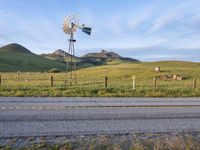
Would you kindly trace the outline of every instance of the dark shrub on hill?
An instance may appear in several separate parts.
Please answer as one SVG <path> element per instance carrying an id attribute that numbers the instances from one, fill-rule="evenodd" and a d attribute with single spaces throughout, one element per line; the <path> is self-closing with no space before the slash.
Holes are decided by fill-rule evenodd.
<path id="1" fill-rule="evenodd" d="M 60 73 L 62 71 L 56 68 L 53 68 L 51 69 L 47 72 L 52 73 Z"/>

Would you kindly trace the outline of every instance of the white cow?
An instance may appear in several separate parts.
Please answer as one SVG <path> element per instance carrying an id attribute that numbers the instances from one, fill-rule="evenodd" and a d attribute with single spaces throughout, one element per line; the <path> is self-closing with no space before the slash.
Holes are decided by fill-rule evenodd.
<path id="1" fill-rule="evenodd" d="M 160 72 L 160 67 L 155 67 L 155 71 L 158 72 Z"/>

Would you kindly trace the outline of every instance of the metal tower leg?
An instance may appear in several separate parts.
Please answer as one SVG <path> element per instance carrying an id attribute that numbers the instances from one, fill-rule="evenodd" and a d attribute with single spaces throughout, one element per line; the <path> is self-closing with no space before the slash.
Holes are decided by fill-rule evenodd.
<path id="1" fill-rule="evenodd" d="M 73 34 L 74 33 L 72 33 L 69 40 L 69 49 L 68 53 L 71 55 L 69 60 L 67 60 L 67 69 L 66 69 L 69 75 L 69 84 L 72 85 L 74 81 L 75 85 L 77 83 L 76 72 L 76 63 L 74 57 L 75 57 L 75 53 L 74 44 L 76 41 L 75 39 L 74 41 Z"/>

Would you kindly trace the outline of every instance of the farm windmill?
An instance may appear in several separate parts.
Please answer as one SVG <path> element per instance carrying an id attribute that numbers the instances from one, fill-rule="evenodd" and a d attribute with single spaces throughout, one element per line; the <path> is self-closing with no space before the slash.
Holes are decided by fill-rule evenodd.
<path id="1" fill-rule="evenodd" d="M 91 35 L 91 32 L 92 28 L 88 27 L 87 28 L 84 24 L 82 25 L 79 24 L 79 19 L 77 15 L 71 14 L 67 16 L 64 21 L 63 30 L 66 34 L 70 36 L 69 40 L 69 46 L 68 53 L 70 54 L 70 58 L 71 59 L 67 60 L 66 73 L 69 72 L 69 78 L 71 86 L 74 80 L 76 84 L 77 83 L 76 72 L 76 67 L 75 52 L 74 43 L 77 41 L 74 39 L 74 35 L 79 28 L 80 30 L 88 35 Z"/>

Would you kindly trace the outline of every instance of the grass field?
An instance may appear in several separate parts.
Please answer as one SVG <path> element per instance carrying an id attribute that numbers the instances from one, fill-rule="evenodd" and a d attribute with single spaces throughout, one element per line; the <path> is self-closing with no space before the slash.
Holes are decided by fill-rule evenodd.
<path id="1" fill-rule="evenodd" d="M 67 79 L 67 85 L 65 86 L 66 73 L 59 73 L 55 74 L 51 73 L 19 73 L 19 77 L 17 73 L 0 73 L 2 78 L 0 90 L 0 96 L 103 96 L 110 97 L 108 96 L 124 97 L 122 96 L 131 97 L 133 96 L 140 97 L 191 97 L 200 96 L 200 75 L 200 63 L 185 62 L 171 61 L 167 61 L 163 62 L 143 63 L 132 63 L 127 64 L 127 63 L 115 65 L 108 65 L 83 69 L 77 71 L 77 85 L 73 84 L 72 86 L 68 85 L 69 81 Z M 157 86 L 155 90 L 153 80 L 154 77 L 158 77 L 162 75 L 168 75 L 171 74 L 177 74 L 186 78 L 180 81 L 176 80 L 168 79 L 157 79 Z M 136 76 L 136 88 L 134 91 L 132 88 L 132 76 Z M 197 81 L 197 88 L 195 89 L 192 88 L 194 77 L 196 77 Z M 153 68 L 157 66 L 161 66 L 161 72 L 159 73 L 155 72 Z M 106 89 L 104 86 L 104 80 L 106 75 L 108 78 L 108 86 Z M 52 75 L 54 78 L 54 85 L 52 88 L 51 85 L 50 78 Z"/>

